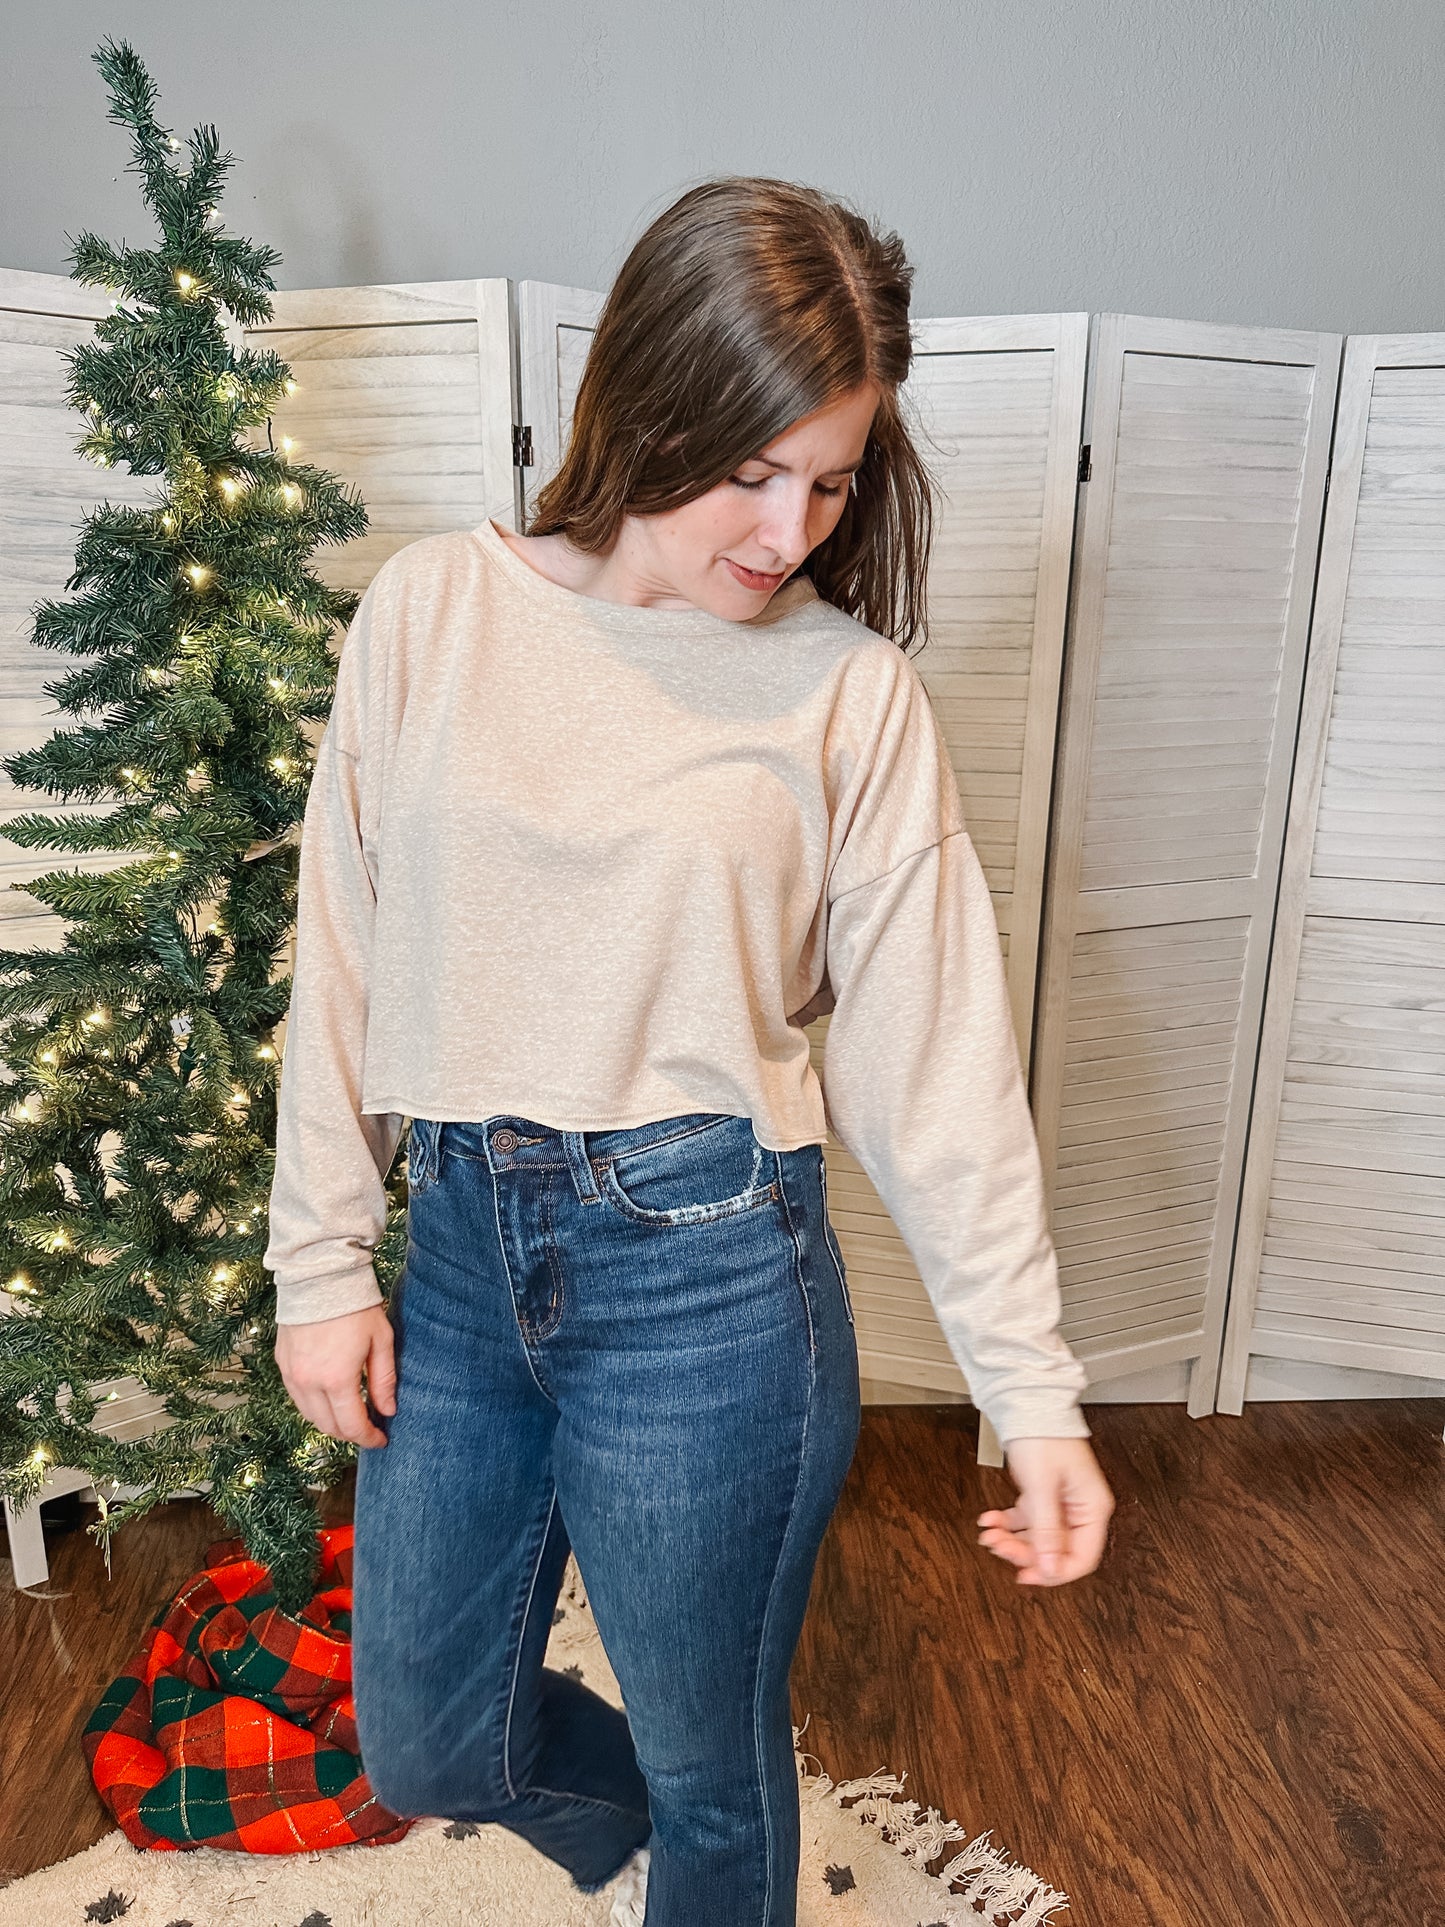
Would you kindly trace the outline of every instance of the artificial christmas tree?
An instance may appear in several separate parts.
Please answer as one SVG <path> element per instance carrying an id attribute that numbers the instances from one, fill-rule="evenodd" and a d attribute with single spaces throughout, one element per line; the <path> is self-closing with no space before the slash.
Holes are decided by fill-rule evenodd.
<path id="1" fill-rule="evenodd" d="M 91 419 L 76 449 L 98 463 L 164 478 L 150 507 L 101 506 L 84 521 L 66 600 L 36 604 L 33 643 L 87 660 L 46 689 L 65 712 L 93 717 L 2 763 L 18 786 L 116 807 L 79 814 L 12 816 L 0 829 L 21 847 L 126 853 L 106 871 L 48 870 L 24 887 L 68 923 L 60 948 L 0 952 L 0 1055 L 6 1087 L 0 1154 L 0 1488 L 14 1504 L 34 1499 L 53 1465 L 84 1470 L 101 1500 L 100 1538 L 169 1497 L 198 1488 L 272 1574 L 281 1606 L 295 1611 L 311 1596 L 318 1561 L 315 1492 L 338 1479 L 357 1448 L 315 1431 L 294 1408 L 274 1362 L 273 1286 L 263 1267 L 279 1073 L 277 1030 L 289 1002 L 288 948 L 296 913 L 297 847 L 316 740 L 335 691 L 331 634 L 354 614 L 359 596 L 330 589 L 307 565 L 314 548 L 363 534 L 367 512 L 332 476 L 273 447 L 270 410 L 296 384 L 276 354 L 246 351 L 239 330 L 271 315 L 273 253 L 219 227 L 219 190 L 235 157 L 219 153 L 215 128 L 197 128 L 182 168 L 178 141 L 155 121 L 153 83 L 129 44 L 106 41 L 96 54 L 162 236 L 158 249 L 114 248 L 86 232 L 72 246 L 72 278 L 110 289 L 116 305 L 69 358 L 68 398 Z M 164 1409 L 151 1436 L 121 1441 L 96 1430 L 97 1386 L 131 1377 L 158 1396 Z M 386 1290 L 405 1251 L 405 1185 L 394 1177 L 387 1233 L 375 1257 Z"/>

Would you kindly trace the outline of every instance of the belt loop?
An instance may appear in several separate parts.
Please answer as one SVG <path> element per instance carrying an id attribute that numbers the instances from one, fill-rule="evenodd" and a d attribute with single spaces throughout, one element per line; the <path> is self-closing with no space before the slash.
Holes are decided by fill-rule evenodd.
<path id="1" fill-rule="evenodd" d="M 584 1204 L 600 1202 L 601 1193 L 591 1166 L 587 1150 L 585 1131 L 562 1131 L 562 1140 L 579 1199 Z"/>
<path id="2" fill-rule="evenodd" d="M 429 1119 L 412 1118 L 407 1139 L 406 1158 L 409 1186 L 419 1188 L 439 1173 L 439 1151 L 440 1125 Z"/>

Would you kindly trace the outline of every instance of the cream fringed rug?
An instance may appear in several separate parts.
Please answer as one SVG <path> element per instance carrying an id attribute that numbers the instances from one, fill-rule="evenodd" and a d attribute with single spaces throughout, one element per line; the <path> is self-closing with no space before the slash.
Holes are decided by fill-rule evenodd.
<path id="1" fill-rule="evenodd" d="M 119 1829 L 79 1854 L 0 1889 L 0 1927 L 87 1927 L 87 1923 L 123 1921 L 126 1927 L 413 1927 L 608 1927 L 612 1889 L 583 1895 L 562 1869 L 504 1827 L 420 1819 L 401 1842 L 379 1847 L 356 1845 L 295 1855 L 257 1855 L 206 1848 L 177 1852 L 136 1850 Z M 931 1875 L 925 1869 L 967 1831 L 902 1795 L 902 1779 L 884 1772 L 840 1783 L 805 1771 L 810 1754 L 797 1753 L 802 1826 L 797 1927 L 1046 1927 L 1067 1904 L 1066 1896 L 977 1836 Z M 615 1707 L 623 1702 L 571 1558 L 547 1652 L 548 1664 L 578 1675 Z"/>

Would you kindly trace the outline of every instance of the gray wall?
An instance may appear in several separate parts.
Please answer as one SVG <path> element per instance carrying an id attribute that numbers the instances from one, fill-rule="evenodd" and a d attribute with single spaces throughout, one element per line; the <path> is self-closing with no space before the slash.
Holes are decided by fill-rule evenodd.
<path id="1" fill-rule="evenodd" d="M 209 121 L 238 160 L 223 207 L 226 226 L 280 249 L 279 288 L 510 274 L 605 289 L 636 234 L 684 187 L 717 171 L 778 174 L 836 191 L 902 234 L 917 268 L 916 315 L 1089 309 L 1361 332 L 1445 328 L 1445 7 L 1440 0 L 890 0 L 638 0 L 609 5 L 541 0 L 327 0 L 107 0 L 9 0 L 0 29 L 0 265 L 65 273 L 68 238 L 83 229 L 149 246 L 155 235 L 91 53 L 105 36 L 130 39 L 158 84 L 160 119 L 180 136 Z"/>

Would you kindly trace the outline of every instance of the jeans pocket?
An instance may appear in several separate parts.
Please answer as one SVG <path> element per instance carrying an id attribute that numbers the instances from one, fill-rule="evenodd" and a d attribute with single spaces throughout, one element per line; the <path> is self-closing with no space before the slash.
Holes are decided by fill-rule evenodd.
<path id="1" fill-rule="evenodd" d="M 844 1259 L 828 1212 L 826 1159 L 822 1146 L 819 1150 L 819 1170 L 824 1236 L 837 1273 L 844 1306 L 850 1324 L 855 1324 Z"/>
<path id="2" fill-rule="evenodd" d="M 776 1156 L 758 1142 L 749 1117 L 720 1114 L 714 1121 L 630 1152 L 617 1152 L 598 1162 L 597 1173 L 603 1195 L 620 1214 L 633 1221 L 658 1226 L 708 1224 L 777 1202 L 782 1192 L 776 1173 Z"/>

